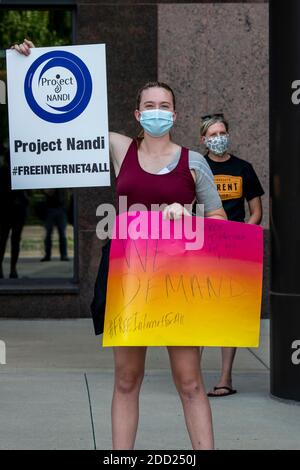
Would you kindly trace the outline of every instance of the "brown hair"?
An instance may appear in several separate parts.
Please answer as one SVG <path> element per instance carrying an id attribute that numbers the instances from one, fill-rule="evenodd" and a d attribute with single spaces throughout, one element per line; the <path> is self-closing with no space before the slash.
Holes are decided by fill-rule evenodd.
<path id="1" fill-rule="evenodd" d="M 136 99 L 136 109 L 139 109 L 141 100 L 141 96 L 143 91 L 148 89 L 157 87 L 159 88 L 163 88 L 171 93 L 173 102 L 174 110 L 175 110 L 176 105 L 175 101 L 175 96 L 173 91 L 170 86 L 163 82 L 155 81 L 151 82 L 149 82 L 145 84 L 142 88 L 139 89 Z"/>
<path id="2" fill-rule="evenodd" d="M 154 81 L 152 82 L 147 82 L 143 87 L 139 89 L 136 99 L 136 109 L 139 109 L 140 107 L 142 92 L 150 88 L 156 88 L 154 87 L 162 88 L 170 92 L 172 96 L 174 110 L 175 110 L 176 104 L 175 95 L 171 87 L 167 84 L 163 82 L 158 81 Z M 138 146 L 139 146 L 141 142 L 144 137 L 144 130 L 142 129 L 136 138 Z"/>

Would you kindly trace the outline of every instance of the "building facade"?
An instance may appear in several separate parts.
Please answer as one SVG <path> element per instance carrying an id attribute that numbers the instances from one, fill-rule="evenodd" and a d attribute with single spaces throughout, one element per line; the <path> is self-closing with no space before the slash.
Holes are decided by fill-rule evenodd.
<path id="1" fill-rule="evenodd" d="M 72 18 L 72 43 L 77 44 L 105 43 L 107 48 L 108 98 L 110 130 L 135 136 L 139 130 L 133 115 L 137 91 L 146 82 L 157 79 L 169 83 L 176 93 L 178 118 L 173 134 L 174 140 L 192 149 L 203 151 L 199 143 L 199 130 L 200 116 L 212 112 L 224 112 L 230 123 L 231 145 L 230 152 L 251 162 L 256 170 L 266 193 L 263 199 L 265 238 L 265 261 L 264 294 L 262 314 L 268 316 L 269 267 L 268 194 L 269 166 L 268 67 L 268 3 L 264 1 L 238 2 L 231 1 L 197 2 L 148 1 L 130 0 L 119 1 L 83 0 L 43 1 L 0 1 L 0 12 L 8 9 L 27 10 L 41 9 L 49 10 L 57 8 L 70 11 Z M 74 190 L 74 262 L 72 275 L 68 278 L 27 279 L 22 277 L 16 280 L 4 279 L 0 281 L 0 317 L 21 318 L 73 318 L 90 316 L 89 307 L 101 254 L 101 242 L 96 235 L 96 208 L 101 203 L 114 201 L 113 188 L 85 188 Z"/>

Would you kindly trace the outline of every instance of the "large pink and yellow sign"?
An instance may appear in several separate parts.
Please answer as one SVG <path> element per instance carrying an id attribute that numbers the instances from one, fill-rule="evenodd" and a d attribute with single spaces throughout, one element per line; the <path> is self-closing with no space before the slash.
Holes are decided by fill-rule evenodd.
<path id="1" fill-rule="evenodd" d="M 204 218 L 204 242 L 202 247 L 195 250 L 186 249 L 191 237 L 184 235 L 179 239 L 166 239 L 161 236 L 165 225 L 170 222 L 162 220 L 161 212 L 158 220 L 160 224 L 155 237 L 150 239 L 149 226 L 139 227 L 143 238 L 134 239 L 127 234 L 127 238 L 113 238 L 111 247 L 103 346 L 182 346 L 187 345 L 253 347 L 258 346 L 262 284 L 263 237 L 261 227 L 239 223 Z M 135 217 L 127 214 L 121 214 L 117 219 L 116 228 L 123 224 L 127 229 Z M 174 228 L 180 221 L 173 221 Z M 146 217 L 151 217 L 151 211 Z"/>

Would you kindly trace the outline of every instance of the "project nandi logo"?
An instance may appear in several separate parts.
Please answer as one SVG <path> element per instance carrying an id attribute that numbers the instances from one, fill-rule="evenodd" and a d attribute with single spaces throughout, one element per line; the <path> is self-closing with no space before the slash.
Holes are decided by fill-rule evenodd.
<path id="1" fill-rule="evenodd" d="M 92 78 L 88 68 L 82 60 L 72 53 L 60 50 L 48 52 L 37 58 L 32 64 L 28 70 L 25 78 L 24 87 L 25 96 L 28 104 L 31 109 L 37 116 L 46 121 L 57 124 L 64 123 L 71 121 L 78 117 L 86 108 L 92 96 Z"/>

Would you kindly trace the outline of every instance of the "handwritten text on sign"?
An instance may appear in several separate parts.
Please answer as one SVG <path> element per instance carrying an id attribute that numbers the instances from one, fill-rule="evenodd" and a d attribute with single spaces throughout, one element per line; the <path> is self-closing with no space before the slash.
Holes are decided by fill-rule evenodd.
<path id="1" fill-rule="evenodd" d="M 113 239 L 111 247 L 103 346 L 187 345 L 254 347 L 258 345 L 262 281 L 263 240 L 261 227 L 219 220 L 205 219 L 204 228 L 204 244 L 201 249 L 192 251 L 186 250 L 185 237 L 180 240 L 152 239 L 125 240 Z M 127 214 L 121 214 L 117 219 L 117 224 L 122 222 Z M 160 224 L 169 223 L 160 219 Z"/>

